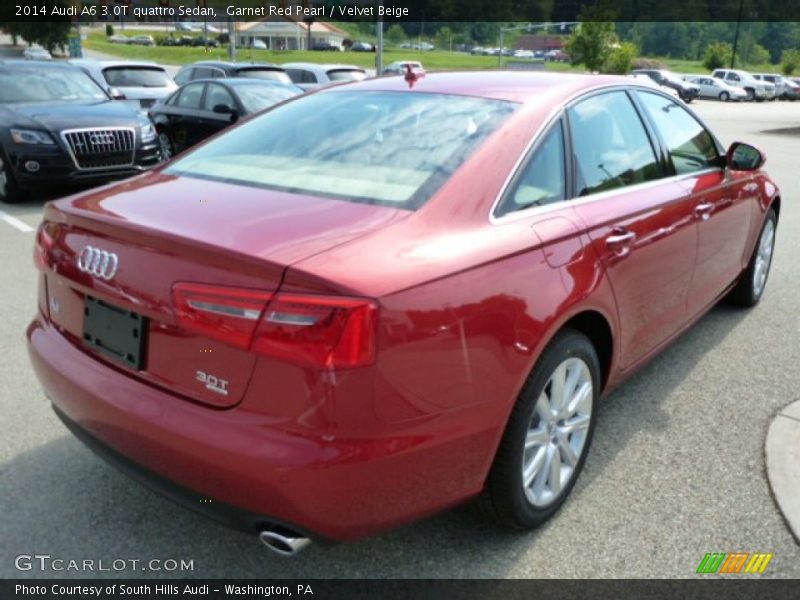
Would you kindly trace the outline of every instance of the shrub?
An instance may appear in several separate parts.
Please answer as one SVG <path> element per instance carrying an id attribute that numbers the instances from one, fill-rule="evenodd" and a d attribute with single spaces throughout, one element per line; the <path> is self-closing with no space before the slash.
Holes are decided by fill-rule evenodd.
<path id="1" fill-rule="evenodd" d="M 792 49 L 788 50 L 784 50 L 781 57 L 782 71 L 784 75 L 789 76 L 793 74 L 796 70 L 800 69 L 800 49 Z"/>
<path id="2" fill-rule="evenodd" d="M 106 32 L 106 36 L 109 37 L 114 35 L 114 28 L 112 24 L 106 24 L 105 30 Z"/>
<path id="3" fill-rule="evenodd" d="M 725 42 L 715 42 L 708 45 L 704 53 L 703 64 L 708 70 L 712 71 L 716 69 L 722 68 L 730 64 L 732 53 L 732 46 Z"/>

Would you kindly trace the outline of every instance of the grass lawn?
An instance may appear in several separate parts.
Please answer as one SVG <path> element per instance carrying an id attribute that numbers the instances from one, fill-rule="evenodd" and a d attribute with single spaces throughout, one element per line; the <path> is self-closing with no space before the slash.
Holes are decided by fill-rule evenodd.
<path id="1" fill-rule="evenodd" d="M 164 64 L 180 65 L 202 60 L 216 59 L 227 60 L 227 47 L 213 48 L 208 51 L 201 47 L 149 47 L 107 43 L 104 30 L 98 28 L 90 31 L 84 44 L 85 48 L 123 58 L 148 60 Z M 427 70 L 480 70 L 497 68 L 499 58 L 490 56 L 473 56 L 465 53 L 436 50 L 424 51 L 388 47 L 384 52 L 384 65 L 397 60 L 420 60 Z M 329 52 L 257 50 L 237 48 L 237 59 L 243 61 L 269 62 L 278 64 L 290 62 L 341 63 L 353 64 L 366 68 L 374 68 L 375 55 L 371 53 L 355 52 Z M 698 61 L 664 58 L 658 58 L 667 68 L 678 73 L 689 73 L 708 74 L 707 69 Z M 141 30 L 122 30 L 117 27 L 115 33 L 131 36 L 145 34 L 151 35 L 157 39 L 169 35 L 165 29 Z M 568 63 L 546 63 L 547 70 L 583 72 L 583 66 L 573 66 Z M 777 65 L 736 65 L 752 72 L 778 72 Z M 177 36 L 186 35 L 176 31 Z"/>
<path id="2" fill-rule="evenodd" d="M 212 48 L 207 51 L 201 47 L 189 47 L 139 46 L 111 43 L 106 40 L 105 32 L 99 29 L 90 32 L 83 44 L 84 48 L 123 58 L 147 60 L 164 64 L 180 65 L 202 60 L 228 59 L 227 47 Z M 498 64 L 498 58 L 490 56 L 474 56 L 466 53 L 439 51 L 424 51 L 394 48 L 387 48 L 384 52 L 384 64 L 387 65 L 396 60 L 419 60 L 427 70 L 478 69 L 495 69 Z M 237 60 L 276 63 L 296 62 L 341 63 L 353 64 L 366 68 L 375 68 L 375 57 L 374 53 L 354 52 L 332 52 L 257 50 L 237 48 Z M 129 30 L 123 31 L 117 28 L 115 33 L 130 36 L 148 34 L 157 39 L 168 34 L 163 30 Z M 548 63 L 548 68 L 555 70 L 583 70 L 563 63 Z"/>

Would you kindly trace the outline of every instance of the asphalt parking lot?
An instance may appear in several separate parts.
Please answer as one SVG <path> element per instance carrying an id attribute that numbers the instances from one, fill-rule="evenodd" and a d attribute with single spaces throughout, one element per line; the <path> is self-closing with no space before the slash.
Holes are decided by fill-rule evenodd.
<path id="1" fill-rule="evenodd" d="M 512 535 L 485 522 L 474 505 L 466 505 L 408 527 L 353 544 L 310 548 L 292 559 L 280 559 L 251 537 L 226 529 L 152 494 L 102 462 L 66 431 L 43 398 L 28 362 L 23 335 L 36 306 L 35 273 L 31 260 L 33 232 L 42 212 L 42 199 L 14 206 L 0 205 L 0 252 L 3 276 L 0 291 L 0 325 L 2 433 L 0 437 L 0 577 L 176 576 L 176 572 L 132 570 L 90 573 L 15 570 L 14 559 L 19 554 L 45 554 L 64 559 L 191 559 L 195 569 L 181 576 L 278 578 L 365 577 L 691 577 L 706 552 L 766 552 L 775 554 L 763 577 L 800 577 L 800 550 L 773 502 L 764 469 L 764 438 L 772 415 L 800 396 L 800 264 L 795 254 L 800 233 L 800 174 L 797 164 L 800 135 L 763 133 L 768 130 L 800 127 L 800 103 L 729 104 L 696 101 L 693 105 L 726 144 L 739 139 L 759 144 L 768 154 L 767 169 L 782 189 L 783 205 L 772 272 L 763 302 L 750 313 L 718 306 L 650 365 L 608 398 L 602 409 L 587 465 L 572 495 L 556 518 L 534 533 Z"/>

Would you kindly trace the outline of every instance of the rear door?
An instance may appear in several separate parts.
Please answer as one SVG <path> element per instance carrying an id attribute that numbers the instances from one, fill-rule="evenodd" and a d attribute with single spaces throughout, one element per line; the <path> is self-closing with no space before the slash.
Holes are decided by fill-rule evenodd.
<path id="1" fill-rule="evenodd" d="M 221 84 L 213 83 L 208 83 L 202 107 L 202 113 L 199 119 L 198 130 L 204 139 L 221 131 L 229 126 L 236 121 L 241 111 L 236 100 L 229 90 Z M 219 106 L 226 106 L 232 113 L 217 113 L 214 109 Z"/>
<path id="2" fill-rule="evenodd" d="M 696 256 L 697 236 L 693 214 L 694 202 L 688 198 L 685 189 L 667 175 L 665 156 L 627 92 L 617 90 L 595 94 L 574 103 L 567 110 L 572 143 L 577 212 L 586 224 L 593 246 L 604 266 L 616 299 L 621 330 L 620 341 L 620 364 L 623 369 L 631 366 L 678 330 L 687 320 L 686 303 Z"/>
<path id="3" fill-rule="evenodd" d="M 679 183 L 687 195 L 687 201 L 693 204 L 693 212 L 698 225 L 698 254 L 688 302 L 690 314 L 699 312 L 718 297 L 738 276 L 742 270 L 746 243 L 757 196 L 757 187 L 753 190 L 751 178 L 734 178 L 723 166 L 723 159 L 716 140 L 693 115 L 672 99 L 654 93 L 639 91 L 637 95 L 669 154 L 671 168 L 679 178 Z"/>
<path id="4" fill-rule="evenodd" d="M 170 114 L 170 124 L 173 135 L 173 142 L 176 152 L 180 152 L 192 146 L 204 138 L 202 123 L 203 114 L 202 105 L 206 84 L 201 82 L 187 84 L 180 92 Z"/>

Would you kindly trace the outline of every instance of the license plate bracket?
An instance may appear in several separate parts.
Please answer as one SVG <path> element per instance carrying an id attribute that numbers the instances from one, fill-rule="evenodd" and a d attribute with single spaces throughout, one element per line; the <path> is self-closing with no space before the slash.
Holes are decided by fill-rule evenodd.
<path id="1" fill-rule="evenodd" d="M 90 296 L 86 296 L 84 302 L 84 312 L 83 343 L 90 348 L 116 361 L 136 370 L 144 369 L 145 341 L 148 323 L 146 318 L 134 312 L 111 305 Z"/>

